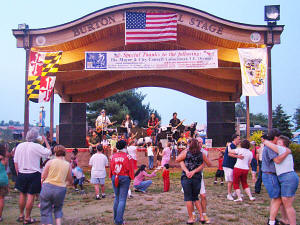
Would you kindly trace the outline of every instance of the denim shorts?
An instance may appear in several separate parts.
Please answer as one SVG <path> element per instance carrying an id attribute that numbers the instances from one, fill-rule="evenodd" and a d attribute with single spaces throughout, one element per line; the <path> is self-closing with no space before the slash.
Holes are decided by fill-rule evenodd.
<path id="1" fill-rule="evenodd" d="M 195 176 L 191 178 L 187 178 L 186 176 L 182 176 L 181 179 L 182 189 L 183 187 L 184 193 L 184 201 L 194 201 L 192 202 L 199 200 L 199 196 L 201 187 L 201 180 L 202 180 L 201 176 L 199 177 L 195 177 Z"/>
<path id="2" fill-rule="evenodd" d="M 262 180 L 265 187 L 266 188 L 270 198 L 273 199 L 280 198 L 281 196 L 281 191 L 279 182 L 278 178 L 276 174 L 271 174 L 262 172 Z"/>
<path id="3" fill-rule="evenodd" d="M 83 185 L 84 181 L 85 181 L 85 177 L 81 177 L 80 179 L 75 178 L 74 181 L 74 185 L 80 184 L 78 185 Z"/>
<path id="4" fill-rule="evenodd" d="M 93 178 L 92 176 L 91 181 L 92 184 L 97 184 L 104 185 L 105 183 L 105 178 Z"/>
<path id="5" fill-rule="evenodd" d="M 252 173 L 253 172 L 257 172 L 257 160 L 253 158 L 251 162 Z"/>
<path id="6" fill-rule="evenodd" d="M 299 178 L 297 174 L 293 171 L 291 172 L 284 173 L 278 176 L 279 183 L 281 188 L 281 197 L 294 197 L 297 190 L 299 182 Z"/>

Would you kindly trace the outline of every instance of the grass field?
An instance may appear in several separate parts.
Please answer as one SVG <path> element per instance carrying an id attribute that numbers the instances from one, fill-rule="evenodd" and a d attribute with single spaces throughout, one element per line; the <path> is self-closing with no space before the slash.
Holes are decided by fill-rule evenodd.
<path id="1" fill-rule="evenodd" d="M 134 198 L 128 199 L 124 218 L 128 224 L 141 225 L 145 224 L 164 225 L 168 225 L 185 224 L 187 217 L 187 213 L 183 198 L 183 194 L 181 191 L 180 179 L 181 171 L 178 169 L 172 169 L 170 174 L 171 180 L 171 188 L 169 193 L 163 193 L 163 184 L 160 172 L 157 177 L 153 178 L 153 184 L 149 189 L 148 194 L 133 193 Z M 214 185 L 213 179 L 216 168 L 205 169 L 205 181 L 208 203 L 207 210 L 212 222 L 211 224 L 224 225 L 259 225 L 266 224 L 268 216 L 269 200 L 265 189 L 263 187 L 260 195 L 254 195 L 257 201 L 251 202 L 245 197 L 243 202 L 234 202 L 226 200 L 226 185 L 222 186 L 220 184 Z M 87 194 L 81 195 L 69 187 L 64 206 L 64 216 L 63 223 L 68 225 L 105 224 L 113 224 L 113 214 L 112 210 L 113 204 L 113 193 L 111 185 L 111 181 L 107 178 L 106 185 L 106 191 L 107 197 L 98 201 L 94 200 L 94 194 L 93 187 L 90 183 L 85 183 L 85 189 Z M 4 221 L 1 224 L 18 224 L 16 220 L 18 216 L 18 193 L 11 188 L 11 192 L 6 198 L 6 203 L 3 214 Z M 300 223 L 300 192 L 298 188 L 297 196 L 294 205 L 298 218 L 298 223 Z M 40 216 L 38 205 L 39 201 L 36 201 L 32 214 L 33 217 L 39 220 Z M 254 192 L 253 185 L 250 180 L 251 191 Z M 89 179 L 89 173 L 85 174 Z"/>

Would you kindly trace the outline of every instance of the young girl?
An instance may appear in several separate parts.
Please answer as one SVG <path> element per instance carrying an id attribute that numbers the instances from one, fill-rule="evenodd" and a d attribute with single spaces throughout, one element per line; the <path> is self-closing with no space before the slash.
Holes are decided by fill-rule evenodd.
<path id="1" fill-rule="evenodd" d="M 6 149 L 7 149 L 5 145 L 1 144 L 0 145 L 0 222 L 2 222 L 3 221 L 2 214 L 4 206 L 4 196 L 6 196 L 7 195 L 9 190 L 8 187 L 8 177 L 5 168 L 6 163 L 7 165 Z"/>
<path id="2" fill-rule="evenodd" d="M 251 162 L 251 166 L 252 182 L 255 183 L 256 181 L 257 166 L 257 162 L 256 153 L 257 155 L 256 148 L 256 142 L 254 141 L 252 141 L 251 144 L 253 146 L 252 151 L 253 157 Z"/>
<path id="3" fill-rule="evenodd" d="M 134 141 L 131 141 L 129 144 L 128 148 L 127 146 L 127 150 L 128 154 L 132 157 L 133 163 L 133 167 L 135 171 L 137 168 L 137 148 Z"/>
<path id="4" fill-rule="evenodd" d="M 170 187 L 170 183 L 169 172 L 169 164 L 165 164 L 164 167 L 162 175 L 164 184 L 164 192 L 168 192 Z"/>
<path id="5" fill-rule="evenodd" d="M 117 136 L 114 134 L 113 134 L 111 139 L 110 142 L 111 149 L 110 156 L 111 158 L 115 151 L 116 152 L 117 151 L 116 146 L 116 144 L 118 140 L 117 141 Z"/>
<path id="6" fill-rule="evenodd" d="M 157 148 L 156 154 L 157 162 L 157 167 L 161 166 L 162 157 L 162 153 L 163 149 L 162 144 L 163 143 L 159 142 Z"/>
<path id="7" fill-rule="evenodd" d="M 134 187 L 136 192 L 141 192 L 146 193 L 147 188 L 152 184 L 152 181 L 150 180 L 145 180 L 145 177 L 149 177 L 150 178 L 156 176 L 156 171 L 157 173 L 158 169 L 156 169 L 150 174 L 149 175 L 146 171 L 146 165 L 142 164 L 140 167 L 136 172 L 134 176 L 135 176 L 134 181 Z"/>
<path id="8" fill-rule="evenodd" d="M 276 174 L 278 178 L 281 189 L 281 198 L 289 220 L 289 224 L 296 225 L 296 213 L 293 207 L 293 203 L 298 186 L 299 182 L 299 178 L 297 174 L 294 170 L 294 165 L 293 156 L 289 153 L 292 153 L 288 147 L 290 143 L 289 138 L 281 135 L 278 140 L 276 145 L 269 141 L 265 140 L 264 141 L 265 146 L 269 147 L 275 152 L 280 155 L 273 159 L 275 163 Z"/>
<path id="9" fill-rule="evenodd" d="M 147 143 L 147 154 L 149 162 L 148 167 L 149 169 L 153 169 L 154 155 L 153 151 L 154 147 L 153 147 L 151 142 Z"/>
<path id="10" fill-rule="evenodd" d="M 250 146 L 250 142 L 247 140 L 243 140 L 241 143 L 241 148 L 233 149 L 230 148 L 230 145 L 228 145 L 228 152 L 236 154 L 241 155 L 245 158 L 241 159 L 238 158 L 233 170 L 233 187 L 238 197 L 235 201 L 243 201 L 241 196 L 241 192 L 239 186 L 240 182 L 241 183 L 243 188 L 249 197 L 250 201 L 254 201 L 255 199 L 252 195 L 249 187 L 247 183 L 247 177 L 249 169 L 249 165 L 253 157 L 252 152 L 249 150 Z"/>
<path id="11" fill-rule="evenodd" d="M 221 185 L 225 184 L 223 183 L 224 177 L 224 171 L 222 166 L 224 157 L 224 153 L 220 151 L 219 154 L 219 158 L 215 159 L 212 160 L 218 160 L 218 169 L 215 175 L 214 185 L 215 184 L 217 184 L 217 178 L 219 177 L 221 180 Z"/>
<path id="12" fill-rule="evenodd" d="M 78 163 L 77 157 L 78 151 L 78 149 L 76 148 L 75 147 L 73 151 L 72 152 L 70 164 L 71 162 L 71 166 L 74 161 L 77 165 Z"/>
<path id="13" fill-rule="evenodd" d="M 161 166 L 165 166 L 164 165 L 169 163 L 171 155 L 171 150 L 170 146 L 171 148 L 171 143 L 169 143 L 168 142 L 167 147 L 165 147 L 162 153 L 162 161 Z"/>

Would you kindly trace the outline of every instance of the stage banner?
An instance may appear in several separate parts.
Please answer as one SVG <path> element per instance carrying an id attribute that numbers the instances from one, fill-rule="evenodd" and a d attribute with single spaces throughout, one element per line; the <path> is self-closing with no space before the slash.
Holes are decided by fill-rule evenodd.
<path id="1" fill-rule="evenodd" d="M 41 102 L 49 101 L 50 98 L 46 97 L 52 92 L 54 85 L 55 81 L 55 77 L 50 77 L 55 75 L 59 68 L 60 62 L 62 56 L 62 52 L 37 52 L 31 51 L 29 59 L 28 76 L 27 95 L 29 100 L 36 103 Z M 48 86 L 46 79 L 50 82 Z M 43 86 L 43 89 L 40 88 Z"/>
<path id="2" fill-rule="evenodd" d="M 218 53 L 216 49 L 212 50 L 182 50 L 160 51 L 131 51 L 109 52 L 85 52 L 85 69 L 88 70 L 162 70 L 197 69 L 201 69 L 218 68 Z"/>
<path id="3" fill-rule="evenodd" d="M 247 96 L 255 96 L 264 95 L 265 91 L 267 72 L 267 48 L 238 48 L 238 52 L 239 54 L 241 71 L 242 81 L 242 95 Z"/>

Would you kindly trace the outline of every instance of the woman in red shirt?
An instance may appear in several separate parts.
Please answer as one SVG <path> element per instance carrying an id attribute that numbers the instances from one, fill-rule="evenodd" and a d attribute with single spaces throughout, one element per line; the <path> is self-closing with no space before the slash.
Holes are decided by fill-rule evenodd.
<path id="1" fill-rule="evenodd" d="M 123 216 L 126 204 L 127 196 L 130 184 L 131 179 L 134 179 L 133 161 L 130 155 L 126 153 L 126 141 L 122 140 L 117 142 L 116 147 L 118 149 L 117 153 L 113 154 L 110 164 L 110 177 L 112 180 L 113 187 L 115 195 L 113 210 L 114 212 L 114 222 L 117 224 L 124 224 Z"/>

